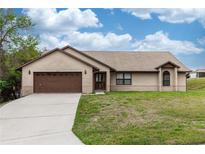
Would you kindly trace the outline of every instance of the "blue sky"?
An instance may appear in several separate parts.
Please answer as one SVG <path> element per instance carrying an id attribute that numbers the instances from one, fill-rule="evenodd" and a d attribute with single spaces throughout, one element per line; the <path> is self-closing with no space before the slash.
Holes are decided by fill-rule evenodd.
<path id="1" fill-rule="evenodd" d="M 16 9 L 17 12 L 30 16 L 35 25 L 32 31 L 35 34 L 39 37 L 40 43 L 39 47 L 43 49 L 45 48 L 50 49 L 57 47 L 61 47 L 67 44 L 69 44 L 81 50 L 98 50 L 131 51 L 169 51 L 171 52 L 186 65 L 192 69 L 205 68 L 205 9 Z"/>

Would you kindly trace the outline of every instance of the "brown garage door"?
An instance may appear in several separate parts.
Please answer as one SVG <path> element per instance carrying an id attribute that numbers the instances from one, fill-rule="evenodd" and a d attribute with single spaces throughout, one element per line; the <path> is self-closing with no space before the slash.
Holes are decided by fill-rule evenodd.
<path id="1" fill-rule="evenodd" d="M 34 75 L 34 92 L 37 93 L 59 93 L 76 92 L 81 92 L 82 90 L 82 74 L 78 72 L 56 72 L 35 72 Z"/>

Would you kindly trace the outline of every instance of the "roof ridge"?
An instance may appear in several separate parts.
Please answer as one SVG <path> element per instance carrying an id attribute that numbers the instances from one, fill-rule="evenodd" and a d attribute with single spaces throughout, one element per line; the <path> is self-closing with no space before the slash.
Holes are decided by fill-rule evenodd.
<path id="1" fill-rule="evenodd" d="M 170 53 L 170 51 L 80 51 L 83 52 L 98 52 L 111 53 Z"/>
<path id="2" fill-rule="evenodd" d="M 87 54 L 82 52 L 82 51 L 75 49 L 77 48 L 72 47 L 69 45 L 66 46 L 62 48 L 61 49 L 61 50 L 65 50 L 65 49 L 69 48 L 87 57 L 88 58 L 93 60 L 101 64 L 102 65 L 103 65 L 113 70 L 114 70 L 116 69 L 112 67 L 97 59 Z"/>

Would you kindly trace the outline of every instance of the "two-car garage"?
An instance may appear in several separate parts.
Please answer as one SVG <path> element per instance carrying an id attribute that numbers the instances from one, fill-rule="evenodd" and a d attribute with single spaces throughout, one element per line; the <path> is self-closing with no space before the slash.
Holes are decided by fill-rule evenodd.
<path id="1" fill-rule="evenodd" d="M 38 58 L 35 59 L 23 65 L 18 69 L 22 71 L 22 84 L 21 95 L 24 96 L 34 93 L 93 93 L 93 72 L 100 69 L 95 66 L 87 62 L 87 59 L 84 59 L 78 55 L 71 54 L 67 51 L 59 50 L 61 49 L 57 49 L 44 54 Z"/>
<path id="2" fill-rule="evenodd" d="M 68 93 L 82 92 L 82 73 L 80 72 L 34 72 L 34 92 L 37 93 Z"/>

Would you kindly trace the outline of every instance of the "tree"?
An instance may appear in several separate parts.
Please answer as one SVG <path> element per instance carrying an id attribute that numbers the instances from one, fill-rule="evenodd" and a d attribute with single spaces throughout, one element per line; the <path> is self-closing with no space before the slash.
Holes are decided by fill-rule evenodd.
<path id="1" fill-rule="evenodd" d="M 27 16 L 18 14 L 18 15 L 14 13 L 13 9 L 0 9 L 0 77 L 4 76 L 5 72 L 6 72 L 5 59 L 6 53 L 13 48 L 17 48 L 21 46 L 16 46 L 18 41 L 17 41 L 18 39 L 23 40 L 24 36 L 25 35 L 23 35 L 25 31 L 32 27 L 32 23 L 30 18 Z"/>
<path id="2" fill-rule="evenodd" d="M 20 38 L 15 41 L 15 46 L 9 50 L 9 52 L 5 54 L 5 65 L 9 70 L 6 71 L 12 70 L 10 69 L 15 69 L 20 66 L 29 61 L 39 56 L 40 54 L 40 50 L 37 48 L 38 42 L 35 38 L 29 35 L 29 36 L 24 38 Z"/>
<path id="3" fill-rule="evenodd" d="M 3 98 L 3 101 L 14 99 L 18 98 L 20 93 L 21 76 L 21 72 L 16 71 L 16 68 L 32 59 L 37 57 L 40 55 L 40 51 L 37 47 L 38 43 L 37 39 L 33 36 L 27 34 L 27 31 L 33 27 L 32 23 L 29 17 L 28 17 L 24 15 L 15 14 L 12 9 L 0 9 L 0 98 Z"/>

